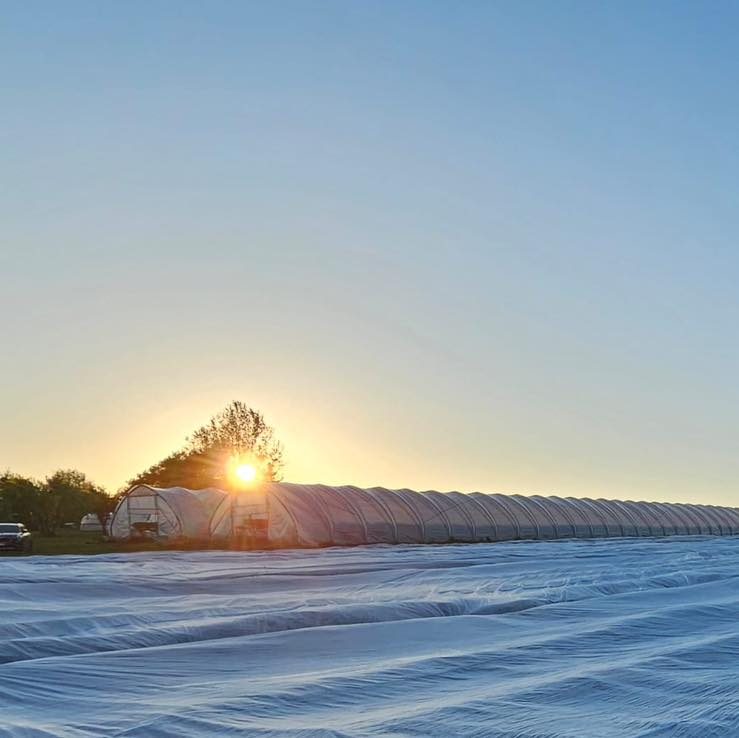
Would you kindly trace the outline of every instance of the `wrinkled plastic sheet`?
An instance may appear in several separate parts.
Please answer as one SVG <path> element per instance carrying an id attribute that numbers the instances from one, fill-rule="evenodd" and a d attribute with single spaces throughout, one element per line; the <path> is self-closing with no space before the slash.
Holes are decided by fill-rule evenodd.
<path id="1" fill-rule="evenodd" d="M 549 541 L 447 546 L 388 546 L 262 553 L 246 552 L 147 553 L 85 557 L 0 558 L 0 735 L 14 738 L 127 736 L 187 738 L 191 736 L 512 736 L 532 738 L 598 736 L 739 736 L 739 538 L 671 538 Z"/>

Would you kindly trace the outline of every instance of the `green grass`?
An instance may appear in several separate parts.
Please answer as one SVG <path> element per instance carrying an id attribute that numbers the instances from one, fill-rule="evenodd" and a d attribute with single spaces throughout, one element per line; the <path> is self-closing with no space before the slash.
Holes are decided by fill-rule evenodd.
<path id="1" fill-rule="evenodd" d="M 129 553 L 147 551 L 189 551 L 215 549 L 230 550 L 231 546 L 225 542 L 217 543 L 209 541 L 186 541 L 172 542 L 148 540 L 124 541 L 107 541 L 101 533 L 93 533 L 64 528 L 58 530 L 54 536 L 45 536 L 38 532 L 32 532 L 33 544 L 32 555 L 86 555 L 116 553 Z M 0 557 L 25 555 L 14 552 L 1 552 Z M 266 550 L 269 546 L 263 546 L 258 550 Z M 240 550 L 250 550 L 245 546 Z"/>
<path id="2" fill-rule="evenodd" d="M 32 533 L 33 543 L 33 555 L 83 555 L 168 550 L 189 550 L 205 548 L 201 545 L 176 545 L 147 540 L 131 542 L 125 541 L 112 541 L 106 540 L 101 533 L 93 533 L 70 529 L 59 529 L 55 536 L 45 536 L 38 532 Z M 11 556 L 20 554 L 4 553 L 0 556 Z"/>
<path id="3" fill-rule="evenodd" d="M 53 536 L 44 536 L 37 532 L 32 534 L 34 555 L 88 554 L 97 554 L 133 551 L 143 551 L 160 550 L 163 546 L 151 541 L 143 541 L 135 543 L 106 541 L 101 533 L 87 532 L 68 529 L 61 529 Z"/>

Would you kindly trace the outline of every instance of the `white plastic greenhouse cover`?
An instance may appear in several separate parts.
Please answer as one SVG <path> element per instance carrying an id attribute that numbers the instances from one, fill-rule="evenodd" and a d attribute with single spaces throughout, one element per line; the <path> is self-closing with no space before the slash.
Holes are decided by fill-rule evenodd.
<path id="1" fill-rule="evenodd" d="M 92 512 L 81 517 L 80 526 L 79 525 L 81 531 L 94 532 L 103 532 L 103 527 L 98 516 Z"/>
<path id="2" fill-rule="evenodd" d="M 399 490 L 282 483 L 270 483 L 259 488 L 264 501 L 269 543 L 273 547 L 349 545 L 380 543 L 436 543 L 498 541 L 516 539 L 615 537 L 681 535 L 733 535 L 739 533 L 739 509 L 704 505 L 664 503 L 496 494 Z M 255 510 L 253 494 L 245 499 L 242 493 L 231 493 L 222 498 L 211 518 L 211 534 L 218 538 L 229 538 L 242 510 Z"/>
<path id="3" fill-rule="evenodd" d="M 127 491 L 119 501 L 109 525 L 110 536 L 119 539 L 128 539 L 134 532 L 134 523 L 157 522 L 159 536 L 176 539 L 208 539 L 210 535 L 210 521 L 213 511 L 227 494 L 222 490 L 211 488 L 200 490 L 191 490 L 179 487 L 169 488 L 157 488 L 146 485 L 136 485 Z"/>

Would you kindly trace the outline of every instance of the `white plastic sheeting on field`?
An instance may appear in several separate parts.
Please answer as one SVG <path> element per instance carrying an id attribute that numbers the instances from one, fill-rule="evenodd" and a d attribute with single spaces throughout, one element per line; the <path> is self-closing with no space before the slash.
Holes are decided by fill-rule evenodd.
<path id="1" fill-rule="evenodd" d="M 381 543 L 435 543 L 499 541 L 517 539 L 584 538 L 681 535 L 732 535 L 739 532 L 739 510 L 734 508 L 677 504 L 494 494 L 398 490 L 275 483 L 265 489 L 269 513 L 269 540 L 274 545 L 318 546 Z"/>
<path id="2" fill-rule="evenodd" d="M 210 521 L 212 513 L 226 493 L 217 489 L 190 490 L 183 488 L 157 488 L 146 485 L 137 485 L 126 492 L 121 498 L 115 510 L 109 525 L 109 534 L 115 538 L 123 540 L 137 534 L 137 524 L 151 524 L 156 535 L 169 538 L 202 540 L 210 538 Z"/>
<path id="3" fill-rule="evenodd" d="M 221 551 L 9 558 L 0 563 L 0 737 L 7 738 L 546 738 L 730 738 L 739 737 L 739 537 L 692 537 L 512 542 L 473 546 L 382 546 L 261 552 Z"/>

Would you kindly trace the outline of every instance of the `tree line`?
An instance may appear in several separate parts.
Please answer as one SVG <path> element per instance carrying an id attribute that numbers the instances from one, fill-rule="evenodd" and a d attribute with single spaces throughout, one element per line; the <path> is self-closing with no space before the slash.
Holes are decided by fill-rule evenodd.
<path id="1" fill-rule="evenodd" d="M 53 535 L 56 529 L 68 522 L 79 522 L 83 516 L 90 513 L 97 514 L 102 524 L 114 503 L 113 498 L 101 487 L 88 480 L 85 474 L 76 470 L 58 470 L 42 482 L 7 471 L 0 475 L 0 522 L 23 522 L 30 528 L 41 532 L 46 535 Z"/>
<path id="2" fill-rule="evenodd" d="M 283 447 L 275 438 L 273 428 L 267 424 L 262 414 L 236 400 L 187 437 L 182 447 L 128 481 L 127 486 L 114 495 L 89 480 L 85 474 L 76 470 L 58 470 L 41 482 L 9 471 L 0 474 L 0 522 L 23 522 L 31 529 L 49 536 L 66 523 L 79 523 L 84 514 L 96 514 L 102 523 L 114 508 L 119 495 L 135 483 L 163 487 L 179 486 L 194 489 L 209 487 L 229 488 L 231 481 L 228 470 L 233 463 L 249 463 L 256 468 L 260 479 L 267 481 L 280 480 L 283 466 Z"/>

